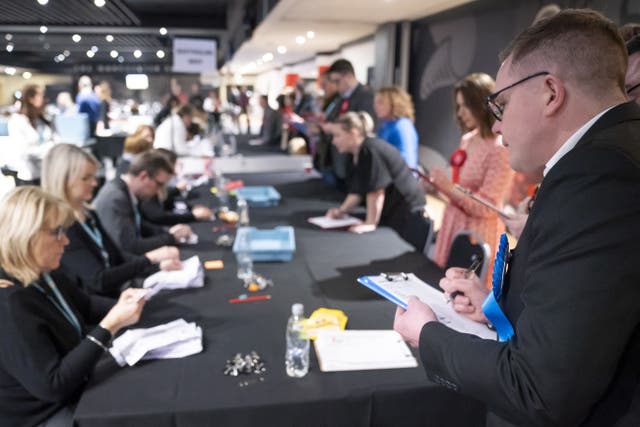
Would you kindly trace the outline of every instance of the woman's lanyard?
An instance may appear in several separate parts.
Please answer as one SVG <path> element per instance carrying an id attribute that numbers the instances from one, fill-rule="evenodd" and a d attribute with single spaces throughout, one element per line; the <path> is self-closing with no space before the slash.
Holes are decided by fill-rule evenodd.
<path id="1" fill-rule="evenodd" d="M 86 222 L 79 222 L 85 231 L 91 238 L 96 244 L 99 248 L 106 268 L 110 267 L 109 255 L 105 248 L 102 236 L 93 219 L 88 213 L 87 215 Z M 89 222 L 90 226 L 86 224 Z"/>
<path id="2" fill-rule="evenodd" d="M 39 283 L 33 281 L 33 284 L 39 291 L 43 293 L 48 300 L 56 307 L 76 330 L 82 339 L 82 329 L 80 323 L 60 292 L 49 274 L 45 273 L 44 272 L 43 277 L 48 286 L 52 291 L 55 297 L 53 297 L 44 290 Z"/>

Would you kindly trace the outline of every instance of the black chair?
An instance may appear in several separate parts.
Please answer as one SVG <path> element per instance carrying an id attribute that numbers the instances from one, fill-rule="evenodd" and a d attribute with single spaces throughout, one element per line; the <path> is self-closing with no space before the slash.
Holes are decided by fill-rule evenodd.
<path id="1" fill-rule="evenodd" d="M 491 259 L 491 252 L 490 247 L 475 231 L 461 231 L 454 236 L 446 265 L 447 269 L 451 267 L 457 267 L 468 268 L 478 258 L 481 262 L 481 266 L 477 273 L 480 280 L 484 282 L 487 274 L 487 270 Z"/>

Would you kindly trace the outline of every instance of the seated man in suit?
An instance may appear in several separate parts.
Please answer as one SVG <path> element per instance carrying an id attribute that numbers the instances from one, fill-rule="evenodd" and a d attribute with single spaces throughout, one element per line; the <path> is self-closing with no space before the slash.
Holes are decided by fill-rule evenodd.
<path id="1" fill-rule="evenodd" d="M 102 223 L 112 239 L 117 243 L 122 250 L 140 255 L 151 250 L 167 245 L 172 245 L 187 240 L 192 233 L 189 226 L 182 224 L 175 225 L 167 232 L 160 226 L 149 222 L 142 218 L 138 209 L 138 200 L 156 196 L 159 190 L 165 186 L 173 174 L 173 168 L 165 156 L 155 151 L 149 151 L 142 154 L 131 163 L 128 173 L 109 182 L 100 190 L 94 202 L 95 209 Z"/>
<path id="2" fill-rule="evenodd" d="M 567 9 L 526 29 L 506 48 L 496 81 L 496 92 L 486 101 L 497 120 L 492 130 L 501 134 L 509 152 L 510 164 L 515 170 L 539 174 L 542 181 L 517 247 L 507 262 L 501 289 L 489 293 L 476 277 L 467 278 L 463 269 L 449 269 L 439 285 L 448 293 L 464 292 L 453 300 L 454 309 L 477 321 L 493 323 L 501 341 L 492 341 L 457 332 L 439 323 L 431 308 L 412 297 L 407 310 L 397 309 L 394 326 L 411 344 L 418 346 L 427 375 L 438 383 L 484 402 L 488 408 L 487 425 L 620 426 L 640 425 L 640 278 L 640 271 L 635 264 L 640 257 L 640 107 L 628 99 L 624 84 L 628 55 L 615 25 L 596 11 Z"/>
<path id="3" fill-rule="evenodd" d="M 626 87 L 627 93 L 630 99 L 635 100 L 636 103 L 640 104 L 640 33 L 626 43 L 629 58 L 626 79 Z"/>

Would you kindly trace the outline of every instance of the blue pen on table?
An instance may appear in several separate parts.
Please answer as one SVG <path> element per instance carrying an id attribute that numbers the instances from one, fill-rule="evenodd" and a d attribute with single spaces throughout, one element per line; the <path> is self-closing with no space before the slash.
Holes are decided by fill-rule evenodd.
<path id="1" fill-rule="evenodd" d="M 481 259 L 475 256 L 474 255 L 474 259 L 471 265 L 466 269 L 465 274 L 465 278 L 468 279 L 475 273 L 481 264 Z M 460 291 L 455 291 L 451 293 L 447 299 L 447 303 L 452 302 L 456 297 L 460 295 L 464 295 L 464 293 Z"/>

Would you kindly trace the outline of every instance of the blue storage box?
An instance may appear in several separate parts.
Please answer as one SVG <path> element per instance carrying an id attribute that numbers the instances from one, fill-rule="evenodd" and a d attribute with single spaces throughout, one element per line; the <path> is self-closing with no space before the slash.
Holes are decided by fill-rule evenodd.
<path id="1" fill-rule="evenodd" d="M 234 253 L 242 252 L 246 251 L 250 253 L 253 261 L 290 261 L 293 257 L 295 250 L 295 238 L 293 226 L 279 226 L 272 229 L 261 230 L 254 227 L 242 227 L 238 228 L 233 248 Z"/>
<path id="2" fill-rule="evenodd" d="M 277 190 L 272 186 L 246 186 L 236 190 L 237 197 L 245 199 L 250 207 L 265 207 L 278 205 L 281 198 L 281 196 Z"/>

